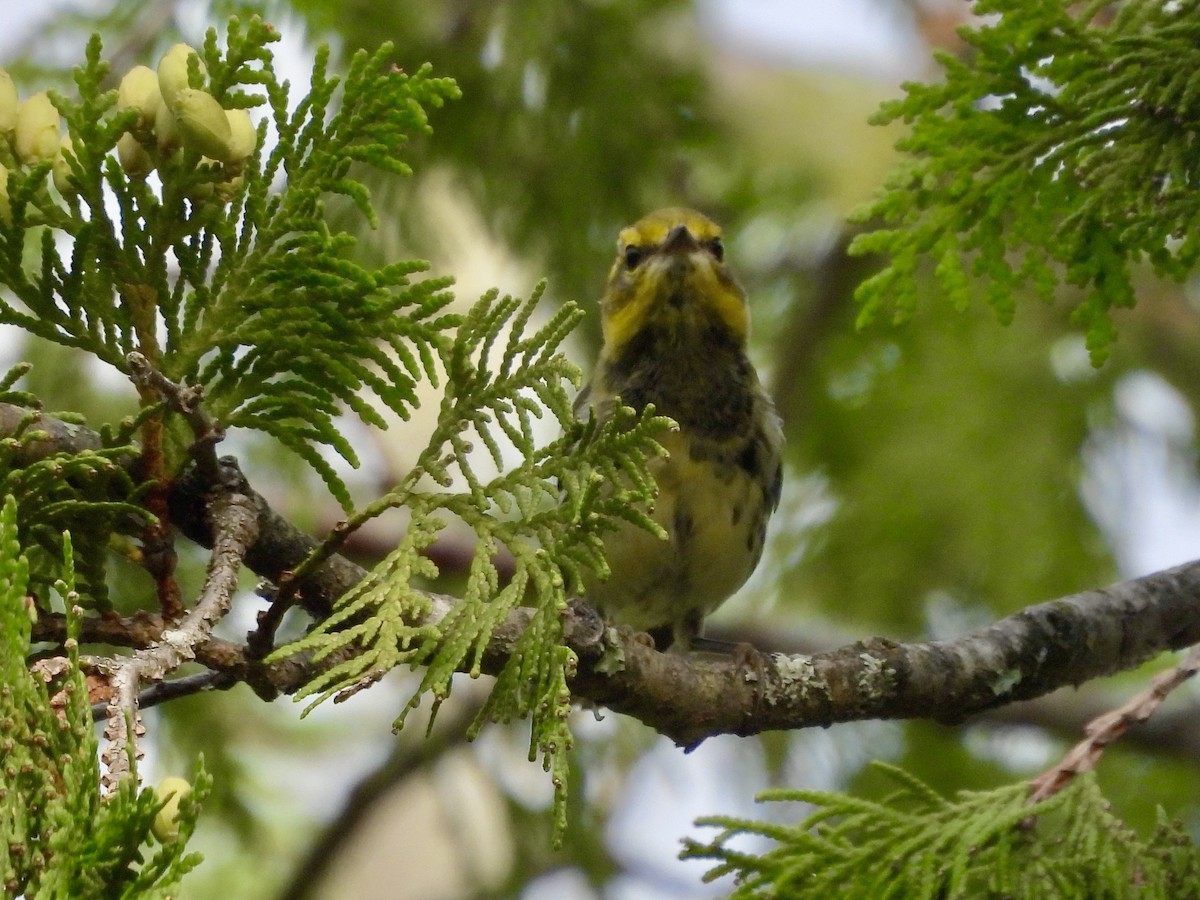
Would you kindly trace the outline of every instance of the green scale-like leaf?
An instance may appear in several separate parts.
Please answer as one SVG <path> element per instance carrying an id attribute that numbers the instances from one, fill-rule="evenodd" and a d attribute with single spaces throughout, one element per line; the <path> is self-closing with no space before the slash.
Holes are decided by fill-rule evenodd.
<path id="1" fill-rule="evenodd" d="M 490 291 L 464 316 L 453 343 L 441 353 L 448 378 L 433 436 L 411 472 L 392 493 L 349 519 L 349 529 L 393 506 L 406 506 L 412 518 L 403 542 L 337 603 L 336 611 L 302 639 L 276 653 L 275 659 L 303 652 L 330 663 L 299 695 L 320 700 L 365 686 L 396 666 L 426 667 L 412 702 L 429 694 L 435 703 L 448 696 L 455 672 L 480 673 L 485 650 L 496 628 L 516 607 L 531 606 L 525 628 L 516 639 L 477 723 L 531 718 L 531 758 L 541 754 L 557 790 L 559 823 L 563 822 L 570 731 L 566 719 L 570 704 L 569 679 L 575 664 L 574 654 L 563 645 L 562 618 L 569 596 L 580 591 L 583 569 L 604 571 L 600 534 L 626 518 L 653 526 L 643 511 L 656 490 L 645 463 L 662 450 L 654 437 L 673 423 L 648 411 L 640 415 L 623 407 L 605 424 L 575 422 L 568 388 L 578 387 L 579 370 L 560 353 L 560 345 L 582 313 L 569 303 L 535 329 L 532 322 L 541 287 L 525 303 Z M 434 623 L 432 598 L 414 585 L 414 579 L 437 575 L 435 565 L 421 554 L 445 525 L 448 512 L 474 529 L 477 540 L 463 595 Z M 477 440 L 498 467 L 503 461 L 501 442 L 506 438 L 523 457 L 515 466 L 485 482 L 469 462 L 470 444 Z M 549 411 L 564 436 L 539 446 L 532 423 Z M 512 554 L 515 571 L 504 582 L 493 560 L 502 546 Z M 429 491 L 418 487 L 425 475 L 445 489 L 461 478 L 465 491 Z"/>
<path id="2" fill-rule="evenodd" d="M 270 46 L 279 36 L 259 19 L 231 20 L 223 53 L 212 30 L 202 48 L 207 75 L 191 74 L 225 109 L 265 108 L 256 153 L 233 171 L 186 147 L 171 154 L 149 147 L 162 186 L 127 174 L 114 156 L 117 141 L 136 121 L 135 111 L 116 111 L 116 91 L 102 89 L 110 73 L 98 40 L 90 42 L 86 64 L 76 71 L 79 100 L 52 93 L 75 147 L 74 190 L 62 198 L 49 190 L 49 165 L 9 166 L 8 191 L 13 216 L 0 226 L 0 319 L 62 345 L 85 351 L 128 374 L 127 354 L 138 350 L 171 379 L 204 387 L 207 410 L 219 426 L 253 428 L 271 433 L 314 465 L 343 505 L 350 506 L 347 488 L 315 445 L 326 444 L 355 466 L 358 460 L 335 422 L 342 410 L 383 428 L 385 408 L 406 418 L 416 401 L 416 382 L 435 378 L 434 362 L 458 318 L 446 312 L 449 279 L 411 280 L 428 266 L 420 261 L 396 261 L 373 271 L 352 261 L 353 236 L 328 229 L 324 205 L 329 198 L 345 197 L 373 226 L 377 220 L 358 170 L 364 165 L 398 175 L 409 171 L 397 154 L 410 136 L 429 132 L 426 110 L 458 95 L 452 80 L 432 77 L 427 66 L 408 75 L 395 66 L 390 45 L 354 57 L 345 80 L 326 74 L 327 49 L 317 54 L 310 94 L 288 113 L 288 86 L 276 81 Z M 186 462 L 186 445 L 164 447 L 168 467 Z M 25 268 L 29 244 L 40 246 L 40 267 Z"/>
<path id="3" fill-rule="evenodd" d="M 715 816 L 698 823 L 723 829 L 709 845 L 688 840 L 683 856 L 716 861 L 707 880 L 734 874 L 738 883 L 732 898 L 782 897 L 923 898 L 996 896 L 1020 898 L 1071 897 L 1174 897 L 1181 890 L 1194 892 L 1193 878 L 1200 858 L 1178 824 L 1162 822 L 1152 840 L 1143 840 L 1113 815 L 1090 773 L 1057 795 L 1035 804 L 1028 803 L 1028 785 L 1020 783 L 985 792 L 965 792 L 946 799 L 904 771 L 877 762 L 876 768 L 899 785 L 899 790 L 881 802 L 818 791 L 773 790 L 760 795 L 760 800 L 804 802 L 816 809 L 797 826 Z M 741 834 L 769 839 L 775 846 L 759 854 L 731 849 L 730 841 Z"/>
<path id="4" fill-rule="evenodd" d="M 30 595 L 30 564 L 19 537 L 19 505 L 9 494 L 0 506 L 0 712 L 0 797 L 0 885 L 6 896 L 147 898 L 172 896 L 183 876 L 201 861 L 199 855 L 185 850 L 210 783 L 202 768 L 197 770 L 191 795 L 182 804 L 177 841 L 153 848 L 150 831 L 161 804 L 152 791 L 140 789 L 135 776 L 125 780 L 106 796 L 101 796 L 97 746 L 86 684 L 80 665 L 78 645 L 80 625 L 71 534 L 59 535 L 63 551 L 55 568 L 55 589 L 67 608 L 68 636 L 62 668 L 55 666 L 40 672 L 27 669 L 34 609 Z"/>
<path id="5" fill-rule="evenodd" d="M 906 98 L 883 105 L 878 122 L 906 121 L 912 132 L 897 144 L 909 157 L 876 200 L 857 214 L 877 227 L 854 241 L 853 252 L 885 254 L 889 264 L 859 287 L 862 323 L 889 309 L 897 320 L 908 319 L 918 300 L 918 275 L 925 260 L 934 263 L 934 280 L 957 308 L 981 296 L 1004 322 L 1011 319 L 1022 288 L 1048 300 L 1063 292 L 1074 305 L 1073 320 L 1085 329 L 1093 361 L 1102 362 L 1116 336 L 1111 311 L 1134 305 L 1133 267 L 1147 263 L 1161 275 L 1180 279 L 1194 268 L 1200 252 L 1195 226 L 1200 210 L 1193 187 L 1200 173 L 1192 125 L 1200 112 L 1200 7 L 1195 3 L 1130 2 L 1110 16 L 1106 4 L 1025 3 L 1012 0 L 977 3 L 976 12 L 992 21 L 961 33 L 971 49 L 965 61 L 941 54 L 946 79 L 939 85 L 908 84 Z"/>

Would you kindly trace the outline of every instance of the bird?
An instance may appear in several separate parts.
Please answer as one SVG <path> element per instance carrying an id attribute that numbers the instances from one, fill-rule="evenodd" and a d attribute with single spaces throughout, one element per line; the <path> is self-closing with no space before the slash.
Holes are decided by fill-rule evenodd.
<path id="1" fill-rule="evenodd" d="M 658 488 L 651 516 L 666 533 L 665 540 L 627 521 L 604 536 L 604 550 L 611 576 L 586 578 L 584 598 L 612 623 L 650 634 L 658 650 L 701 650 L 703 620 L 743 585 L 761 559 L 768 520 L 778 505 L 781 493 L 783 436 L 782 423 L 747 354 L 749 311 L 747 296 L 728 268 L 720 226 L 692 208 L 670 207 L 653 212 L 619 232 L 617 252 L 600 305 L 603 342 L 590 378 L 575 400 L 576 417 L 611 418 L 618 403 L 640 411 L 652 403 L 656 414 L 669 416 L 678 426 L 658 439 L 669 455 L 648 462 Z"/>

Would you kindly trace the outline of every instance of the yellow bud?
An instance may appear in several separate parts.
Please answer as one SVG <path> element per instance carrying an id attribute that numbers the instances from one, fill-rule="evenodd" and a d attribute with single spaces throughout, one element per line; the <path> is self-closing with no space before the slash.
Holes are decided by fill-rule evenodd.
<path id="1" fill-rule="evenodd" d="M 154 162 L 139 140 L 127 131 L 118 141 L 116 148 L 119 162 L 122 168 L 130 177 L 143 178 L 149 174 L 154 168 Z"/>
<path id="2" fill-rule="evenodd" d="M 179 130 L 185 145 L 215 159 L 224 160 L 228 155 L 231 136 L 230 125 L 224 110 L 213 96 L 202 90 L 185 87 L 178 92 L 176 102 L 172 109 L 179 126 Z"/>
<path id="3" fill-rule="evenodd" d="M 62 139 L 54 159 L 52 173 L 53 180 L 56 188 L 63 197 L 68 197 L 79 192 L 68 157 L 74 158 L 73 143 L 69 134 Z"/>
<path id="4" fill-rule="evenodd" d="M 14 141 L 14 148 L 19 159 L 29 164 L 54 159 L 60 144 L 59 115 L 45 91 L 34 94 L 19 106 L 16 119 Z"/>
<path id="5" fill-rule="evenodd" d="M 179 831 L 178 813 L 181 799 L 191 791 L 191 784 L 186 780 L 176 776 L 168 776 L 154 789 L 159 801 L 166 801 L 155 817 L 152 827 L 153 834 L 162 844 L 172 843 L 178 839 Z"/>
<path id="6" fill-rule="evenodd" d="M 158 109 L 162 105 L 163 101 L 159 88 L 159 80 L 157 74 L 146 66 L 139 65 L 127 72 L 119 85 L 117 105 L 118 110 L 135 109 L 140 113 L 136 128 L 147 129 L 154 125 Z"/>
<path id="7" fill-rule="evenodd" d="M 181 146 L 182 139 L 177 120 L 165 102 L 157 110 L 154 127 L 155 136 L 159 151 L 164 155 L 169 155 Z"/>
<path id="8" fill-rule="evenodd" d="M 0 218 L 7 223 L 12 221 L 11 207 L 8 191 L 8 169 L 2 164 L 0 164 Z"/>
<path id="9" fill-rule="evenodd" d="M 10 133 L 15 127 L 17 115 L 20 104 L 16 87 L 10 75 L 4 70 L 0 68 L 0 134 Z"/>
<path id="10" fill-rule="evenodd" d="M 230 129 L 230 137 L 228 143 L 228 151 L 224 161 L 230 163 L 241 163 L 253 153 L 257 144 L 257 132 L 252 123 L 248 112 L 244 109 L 224 110 Z"/>
<path id="11" fill-rule="evenodd" d="M 166 104 L 174 109 L 180 91 L 190 88 L 188 77 L 188 60 L 191 55 L 198 55 L 192 46 L 182 43 L 174 45 L 160 60 L 157 68 L 158 86 L 162 97 Z M 201 60 L 199 69 L 202 75 L 207 72 Z"/>

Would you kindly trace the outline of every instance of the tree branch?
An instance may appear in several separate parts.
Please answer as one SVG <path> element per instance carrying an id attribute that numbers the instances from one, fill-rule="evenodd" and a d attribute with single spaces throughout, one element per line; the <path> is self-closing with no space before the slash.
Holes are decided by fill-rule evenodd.
<path id="1" fill-rule="evenodd" d="M 0 438 L 12 437 L 19 433 L 24 434 L 41 433 L 41 438 L 33 441 L 22 440 L 12 461 L 13 466 L 23 466 L 58 453 L 77 453 L 88 450 L 99 450 L 102 446 L 100 436 L 87 427 L 66 422 L 41 411 L 0 402 Z"/>
<path id="2" fill-rule="evenodd" d="M 198 649 L 209 641 L 213 625 L 229 610 L 237 584 L 238 574 L 247 549 L 257 538 L 256 521 L 244 495 L 228 490 L 215 498 L 211 513 L 215 535 L 205 583 L 197 603 L 176 627 L 161 629 L 154 643 L 127 656 L 88 659 L 89 665 L 108 674 L 111 690 L 105 734 L 108 744 L 101 757 L 108 769 L 104 783 L 109 789 L 131 773 L 130 747 L 136 753 L 136 736 L 141 734 L 138 690 L 143 681 L 160 682 L 184 663 L 196 658 Z"/>
<path id="3" fill-rule="evenodd" d="M 1144 723 L 1152 716 L 1169 694 L 1200 671 L 1200 646 L 1193 648 L 1184 661 L 1172 669 L 1160 673 L 1153 678 L 1148 688 L 1118 708 L 1096 718 L 1086 727 L 1086 738 L 1075 746 L 1058 764 L 1031 781 L 1030 804 L 1035 803 L 1045 799 L 1060 791 L 1079 774 L 1095 768 L 1106 748 L 1125 734 L 1132 725 Z"/>
<path id="4" fill-rule="evenodd" d="M 138 709 L 142 710 L 186 696 L 216 690 L 225 690 L 239 683 L 236 678 L 224 672 L 218 671 L 206 671 L 155 683 L 139 694 L 136 703 Z M 92 717 L 94 722 L 104 721 L 108 714 L 108 704 L 103 702 L 92 704 Z"/>
<path id="5" fill-rule="evenodd" d="M 127 354 L 126 360 L 130 368 L 132 381 L 139 388 L 159 394 L 169 407 L 184 417 L 196 438 L 190 452 L 198 467 L 210 482 L 219 477 L 215 447 L 224 437 L 224 433 L 202 407 L 203 391 L 201 387 L 176 384 L 152 366 L 144 354 L 135 351 Z"/>
<path id="6" fill-rule="evenodd" d="M 759 666 L 747 667 L 730 656 L 657 652 L 628 630 L 608 628 L 587 607 L 575 606 L 564 615 L 564 639 L 580 658 L 572 688 L 577 696 L 635 717 L 688 748 L 717 733 L 748 734 L 863 719 L 928 718 L 952 724 L 978 712 L 1139 665 L 1161 651 L 1200 644 L 1200 561 L 1130 581 L 1036 605 L 980 630 L 952 640 L 903 644 L 875 638 L 817 654 L 770 654 Z M 172 519 L 188 537 L 206 547 L 213 543 L 215 517 L 208 513 L 224 491 L 242 494 L 257 523 L 257 536 L 245 551 L 245 564 L 265 578 L 277 580 L 303 560 L 317 543 L 271 510 L 265 500 L 250 488 L 232 460 L 223 458 L 219 484 L 207 484 L 194 468 L 174 485 L 171 499 Z M 196 652 L 197 661 L 250 683 L 262 696 L 295 691 L 318 670 L 311 662 L 299 658 L 268 666 L 248 657 L 244 647 L 211 639 Z M 364 576 L 362 568 L 336 555 L 320 566 L 300 588 L 297 600 L 314 617 L 327 615 L 335 599 Z M 532 613 L 518 608 L 497 628 L 484 660 L 484 672 L 499 672 Z M 84 622 L 83 640 L 97 640 L 114 627 L 100 619 Z M 431 622 L 440 621 L 453 607 L 456 599 L 435 594 Z M 39 639 L 54 639 L 56 619 L 48 617 L 38 625 Z"/>

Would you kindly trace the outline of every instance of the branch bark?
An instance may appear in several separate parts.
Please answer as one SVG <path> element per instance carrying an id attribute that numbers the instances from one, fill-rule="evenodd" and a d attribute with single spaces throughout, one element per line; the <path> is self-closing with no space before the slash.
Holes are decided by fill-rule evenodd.
<path id="1" fill-rule="evenodd" d="M 1036 803 L 1060 791 L 1078 775 L 1095 768 L 1107 747 L 1124 735 L 1131 726 L 1146 722 L 1156 712 L 1168 695 L 1200 671 L 1200 645 L 1192 649 L 1183 662 L 1172 669 L 1155 675 L 1148 688 L 1118 708 L 1098 717 L 1087 726 L 1085 739 L 1076 745 L 1057 765 L 1031 781 L 1030 803 Z"/>
<path id="2" fill-rule="evenodd" d="M 184 663 L 197 658 L 198 648 L 210 643 L 212 627 L 229 611 L 237 585 L 238 573 L 247 548 L 257 536 L 254 518 L 243 494 L 226 490 L 217 499 L 212 510 L 215 538 L 204 586 L 197 602 L 177 626 L 158 629 L 156 640 L 151 645 L 138 648 L 132 655 L 87 659 L 88 664 L 108 674 L 111 693 L 108 704 L 105 734 L 108 744 L 101 756 L 108 769 L 103 783 L 111 791 L 120 780 L 132 775 L 130 752 L 138 753 L 136 738 L 142 734 L 138 690 L 143 680 L 159 683 Z"/>
<path id="3" fill-rule="evenodd" d="M 954 640 L 901 644 L 877 637 L 817 654 L 773 653 L 754 666 L 727 655 L 659 653 L 631 632 L 605 627 L 593 611 L 578 605 L 564 616 L 564 638 L 580 659 L 572 688 L 577 696 L 635 717 L 688 748 L 711 735 L 727 733 L 742 735 L 873 718 L 929 718 L 951 724 L 982 711 L 1137 666 L 1158 653 L 1200 643 L 1200 562 L 1193 562 L 1146 577 L 1040 604 Z M 172 520 L 193 541 L 210 548 L 214 537 L 211 509 L 222 491 L 243 495 L 257 522 L 257 538 L 246 548 L 245 564 L 263 578 L 280 579 L 304 558 L 317 543 L 274 512 L 237 471 L 235 461 L 224 459 L 218 484 L 206 483 L 194 469 L 174 485 L 171 497 Z M 317 669 L 302 659 L 265 667 L 241 646 L 213 639 L 197 650 L 197 661 L 250 683 L 262 696 L 297 690 Z M 298 601 L 313 616 L 328 615 L 334 600 L 366 574 L 358 565 L 335 555 L 299 588 Z M 483 664 L 485 672 L 499 672 L 529 619 L 529 612 L 517 609 L 496 631 Z M 140 646 L 133 640 L 115 640 L 121 624 L 98 619 L 86 622 L 83 638 Z M 454 598 L 435 595 L 431 620 L 440 620 L 453 608 Z M 57 622 L 49 616 L 38 628 L 39 639 L 53 640 Z M 136 621 L 150 626 L 142 639 L 162 629 L 150 616 Z"/>

